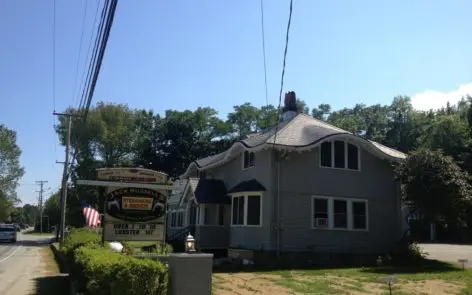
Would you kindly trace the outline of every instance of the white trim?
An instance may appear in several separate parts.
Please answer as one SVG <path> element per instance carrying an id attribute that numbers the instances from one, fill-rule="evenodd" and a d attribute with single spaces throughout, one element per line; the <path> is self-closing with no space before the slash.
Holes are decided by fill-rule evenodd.
<path id="1" fill-rule="evenodd" d="M 233 227 L 262 227 L 263 219 L 263 192 L 238 192 L 240 193 L 229 194 L 231 198 L 231 215 L 230 226 Z M 260 198 L 259 224 L 257 225 L 248 225 L 247 223 L 248 211 L 248 197 L 251 196 L 259 196 Z M 243 224 L 233 224 L 233 210 L 234 198 L 238 198 L 239 197 L 243 197 L 244 199 L 244 205 Z"/>
<path id="2" fill-rule="evenodd" d="M 175 209 L 170 211 L 170 223 L 169 228 L 174 229 L 180 229 L 185 227 L 185 216 L 186 216 L 184 207 L 179 209 Z M 182 214 L 182 223 L 179 227 L 179 214 Z M 173 226 L 172 221 L 172 215 L 175 214 L 175 223 Z"/>
<path id="3" fill-rule="evenodd" d="M 378 143 L 374 143 L 358 136 L 345 132 L 327 136 L 324 140 L 316 142 L 310 145 L 299 147 L 301 146 L 287 146 L 275 144 L 268 142 L 255 147 L 249 148 L 240 142 L 235 143 L 226 151 L 226 155 L 221 160 L 204 167 L 200 168 L 197 166 L 195 161 L 189 165 L 185 173 L 180 176 L 184 178 L 187 177 L 191 170 L 191 169 L 204 170 L 212 169 L 230 161 L 233 158 L 241 153 L 241 151 L 248 151 L 257 152 L 262 150 L 274 148 L 278 150 L 283 150 L 291 152 L 296 151 L 302 152 L 311 150 L 325 141 L 344 140 L 348 140 L 352 143 L 355 143 L 360 146 L 369 151 L 378 157 L 396 161 L 404 159 L 408 156 L 407 155 L 398 151 L 382 145 L 384 149 L 393 151 L 389 154 L 377 147 Z"/>
<path id="4" fill-rule="evenodd" d="M 346 231 L 354 231 L 369 232 L 369 208 L 367 199 L 349 198 L 343 197 L 323 196 L 311 195 L 310 223 L 311 229 L 318 230 L 323 230 Z M 320 227 L 316 227 L 314 223 L 314 203 L 315 199 L 322 199 L 328 201 L 328 227 L 324 228 Z M 334 200 L 341 200 L 347 202 L 347 228 L 338 228 L 334 227 Z M 366 215 L 365 214 L 366 223 L 366 229 L 354 229 L 354 217 L 352 209 L 353 202 L 365 203 Z"/>
<path id="5" fill-rule="evenodd" d="M 361 149 L 359 145 L 348 140 L 323 140 L 320 144 L 318 159 L 319 163 L 319 168 L 328 169 L 342 170 L 346 171 L 361 172 Z M 344 142 L 344 168 L 335 167 L 335 153 L 334 142 L 336 141 L 340 141 Z M 358 169 L 349 169 L 348 166 L 348 144 L 350 144 L 356 147 L 357 151 Z M 331 144 L 331 167 L 326 166 L 322 166 L 321 161 L 322 155 L 322 151 L 321 146 L 323 143 L 327 143 L 327 142 Z"/>
<path id="6" fill-rule="evenodd" d="M 186 187 L 184 189 L 183 195 L 182 193 L 179 203 L 179 206 L 181 206 L 185 199 L 185 198 L 187 195 L 189 188 L 191 185 L 191 181 L 189 178 L 187 181 Z M 195 199 L 196 202 L 195 196 L 190 197 Z"/>

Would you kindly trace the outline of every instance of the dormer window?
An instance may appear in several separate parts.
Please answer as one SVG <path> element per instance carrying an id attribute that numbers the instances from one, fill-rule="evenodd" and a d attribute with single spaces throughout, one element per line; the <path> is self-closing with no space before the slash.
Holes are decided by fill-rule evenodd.
<path id="1" fill-rule="evenodd" d="M 337 140 L 335 141 L 327 141 L 322 143 L 320 147 L 320 166 L 327 168 L 334 168 L 352 170 L 360 170 L 360 156 L 359 147 L 351 143 L 344 141 Z"/>
<path id="2" fill-rule="evenodd" d="M 243 154 L 243 170 L 246 169 L 253 167 L 255 164 L 255 156 L 254 152 L 250 152 L 246 151 Z"/>

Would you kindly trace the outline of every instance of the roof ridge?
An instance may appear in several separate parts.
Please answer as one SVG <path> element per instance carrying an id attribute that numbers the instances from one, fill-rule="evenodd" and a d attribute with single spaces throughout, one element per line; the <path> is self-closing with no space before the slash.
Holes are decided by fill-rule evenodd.
<path id="1" fill-rule="evenodd" d="M 354 133 L 348 131 L 338 127 L 332 124 L 328 123 L 325 121 L 317 119 L 310 115 L 302 113 L 301 115 L 305 116 L 310 119 L 328 127 L 332 128 L 355 135 Z"/>

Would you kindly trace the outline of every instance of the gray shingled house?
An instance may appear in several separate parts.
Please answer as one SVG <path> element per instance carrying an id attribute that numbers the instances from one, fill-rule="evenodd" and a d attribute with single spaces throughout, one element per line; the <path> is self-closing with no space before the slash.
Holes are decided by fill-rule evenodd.
<path id="1" fill-rule="evenodd" d="M 275 127 L 253 134 L 234 144 L 227 151 L 193 162 L 177 183 L 169 202 L 169 211 L 167 223 L 167 238 L 173 240 L 190 232 L 194 234 L 199 248 L 203 250 L 231 249 L 261 250 L 282 252 L 289 251 L 346 252 L 371 252 L 388 251 L 402 238 L 405 228 L 398 183 L 395 182 L 391 162 L 406 158 L 405 154 L 300 113 L 294 109 L 295 94 L 291 91 L 286 95 L 284 111 L 277 132 Z"/>

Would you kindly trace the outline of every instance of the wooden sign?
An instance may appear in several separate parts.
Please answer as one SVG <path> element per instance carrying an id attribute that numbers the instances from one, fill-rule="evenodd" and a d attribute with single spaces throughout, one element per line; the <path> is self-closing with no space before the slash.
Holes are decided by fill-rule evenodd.
<path id="1" fill-rule="evenodd" d="M 97 180 L 126 182 L 145 183 L 162 184 L 166 183 L 167 179 L 167 175 L 164 173 L 148 169 L 140 168 L 104 168 L 100 169 L 97 169 Z"/>

